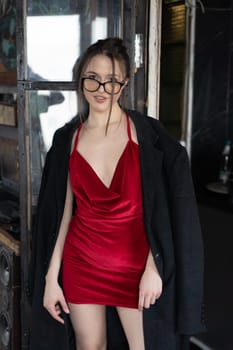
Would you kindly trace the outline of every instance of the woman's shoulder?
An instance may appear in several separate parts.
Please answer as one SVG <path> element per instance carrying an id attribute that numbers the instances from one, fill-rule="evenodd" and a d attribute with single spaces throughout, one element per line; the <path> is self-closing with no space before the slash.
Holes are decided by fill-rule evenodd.
<path id="1" fill-rule="evenodd" d="M 157 148 L 166 153 L 178 153 L 186 149 L 181 145 L 179 141 L 172 136 L 166 129 L 160 120 L 150 116 L 144 115 L 138 112 L 132 111 L 127 112 L 132 118 L 136 126 L 142 137 L 148 141 L 156 144 Z"/>
<path id="2" fill-rule="evenodd" d="M 67 142 L 69 143 L 74 133 L 81 121 L 79 116 L 78 115 L 74 117 L 64 125 L 55 131 L 53 139 L 53 146 L 60 145 L 58 144 L 63 144 Z"/>

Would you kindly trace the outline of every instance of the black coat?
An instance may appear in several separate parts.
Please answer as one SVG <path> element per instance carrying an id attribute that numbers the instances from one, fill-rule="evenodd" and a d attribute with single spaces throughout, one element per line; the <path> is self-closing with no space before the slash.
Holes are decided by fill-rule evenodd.
<path id="1" fill-rule="evenodd" d="M 190 172 L 189 161 L 185 148 L 169 136 L 161 125 L 159 121 L 149 117 L 145 117 L 136 112 L 127 112 L 135 125 L 139 144 L 145 228 L 152 253 L 163 281 L 163 293 L 155 305 L 144 311 L 144 328 L 146 349 L 171 350 L 181 348 L 178 344 L 181 335 L 190 335 L 204 331 L 204 327 L 202 311 L 203 297 L 203 251 L 202 240 L 194 192 Z M 64 314 L 65 326 L 56 322 L 43 307 L 42 303 L 44 288 L 45 276 L 56 240 L 63 212 L 65 199 L 68 164 L 72 137 L 80 122 L 79 116 L 74 119 L 56 132 L 54 137 L 52 146 L 47 155 L 42 180 L 35 226 L 32 243 L 31 286 L 32 311 L 31 344 L 30 350 L 74 350 L 73 335 L 68 317 Z M 119 322 L 111 307 L 108 311 L 109 318 L 108 325 L 108 349 L 127 349 L 122 336 L 122 330 L 116 326 Z"/>

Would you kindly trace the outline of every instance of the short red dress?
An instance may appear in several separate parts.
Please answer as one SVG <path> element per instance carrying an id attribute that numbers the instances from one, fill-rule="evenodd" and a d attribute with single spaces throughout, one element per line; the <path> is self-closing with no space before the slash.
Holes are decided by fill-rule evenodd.
<path id="1" fill-rule="evenodd" d="M 149 251 L 143 220 L 142 198 L 139 153 L 139 146 L 132 140 L 129 119 L 127 115 L 127 123 L 128 141 L 116 167 L 110 186 L 106 187 L 90 165 L 77 150 L 78 139 L 82 123 L 78 129 L 74 147 L 70 157 L 69 168 L 71 185 L 76 201 L 76 211 L 71 220 L 64 247 L 63 258 L 62 276 L 64 293 L 67 302 L 77 304 L 97 304 L 138 308 L 139 283 L 143 272 Z"/>

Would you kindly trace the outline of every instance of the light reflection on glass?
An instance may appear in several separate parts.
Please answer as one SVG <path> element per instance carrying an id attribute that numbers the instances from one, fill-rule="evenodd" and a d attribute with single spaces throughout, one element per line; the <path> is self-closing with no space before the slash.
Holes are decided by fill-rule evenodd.
<path id="1" fill-rule="evenodd" d="M 29 94 L 29 105 L 30 127 L 30 153 L 31 175 L 32 206 L 36 205 L 38 195 L 40 186 L 41 176 L 44 165 L 46 154 L 52 143 L 53 136 L 56 130 L 61 127 L 73 117 L 77 114 L 77 100 L 75 91 L 31 91 Z"/>
<path id="2" fill-rule="evenodd" d="M 93 21 L 92 22 L 92 43 L 96 41 L 101 38 L 106 38 L 107 34 L 107 18 L 101 17 L 95 17 L 97 18 Z"/>
<path id="3" fill-rule="evenodd" d="M 27 17 L 27 44 L 28 65 L 31 72 L 29 72 L 29 78 L 33 80 L 51 80 L 72 81 L 72 68 L 77 58 L 80 54 L 80 28 L 79 15 L 68 15 L 66 16 L 33 16 Z"/>
<path id="4" fill-rule="evenodd" d="M 29 97 L 29 106 L 31 125 L 34 132 L 40 133 L 41 137 L 41 142 L 43 143 L 45 152 L 47 152 L 51 145 L 52 139 L 55 131 L 62 126 L 74 116 L 77 114 L 77 101 L 76 92 L 72 91 L 31 91 Z"/>
<path id="5" fill-rule="evenodd" d="M 39 118 L 40 120 L 41 130 L 46 151 L 50 148 L 52 140 L 54 133 L 57 129 L 61 127 L 74 116 L 77 112 L 77 103 L 76 92 L 63 91 L 61 92 L 49 92 L 52 97 L 52 94 L 57 94 L 55 95 L 61 94 L 60 98 L 60 103 L 58 100 L 58 103 L 54 102 L 54 104 L 49 106 L 48 110 L 40 113 Z M 48 92 L 42 91 L 40 91 L 40 97 L 46 96 L 46 92 L 48 95 Z M 64 100 L 61 102 L 62 98 Z"/>
<path id="6" fill-rule="evenodd" d="M 80 55 L 91 43 L 109 36 L 121 36 L 121 1 L 111 0 L 105 1 L 99 0 L 83 3 L 75 2 L 71 4 L 64 4 L 60 7 L 56 0 L 52 3 L 44 1 L 40 2 L 28 0 L 28 13 L 26 26 L 27 30 L 26 36 L 27 46 L 27 53 L 28 75 L 27 79 L 35 81 L 72 81 L 72 69 L 77 59 Z"/>

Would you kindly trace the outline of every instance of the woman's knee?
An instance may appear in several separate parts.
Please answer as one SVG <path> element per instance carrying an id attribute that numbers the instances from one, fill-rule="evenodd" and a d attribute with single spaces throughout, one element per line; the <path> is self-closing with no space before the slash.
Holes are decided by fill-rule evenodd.
<path id="1" fill-rule="evenodd" d="M 93 339 L 93 338 L 90 330 L 89 339 L 84 339 L 76 338 L 76 344 L 77 350 L 106 350 L 107 346 L 106 341 L 106 339 Z"/>
<path id="2" fill-rule="evenodd" d="M 74 331 L 76 340 L 76 344 L 77 350 L 106 350 L 106 324 L 105 307 L 100 305 L 78 305 L 70 304 L 70 315 L 71 321 Z"/>
<path id="3" fill-rule="evenodd" d="M 133 309 L 121 307 L 117 307 L 118 314 L 126 336 L 130 350 L 144 350 L 145 348 L 144 340 L 143 325 L 143 321 L 142 312 L 136 309 Z"/>

